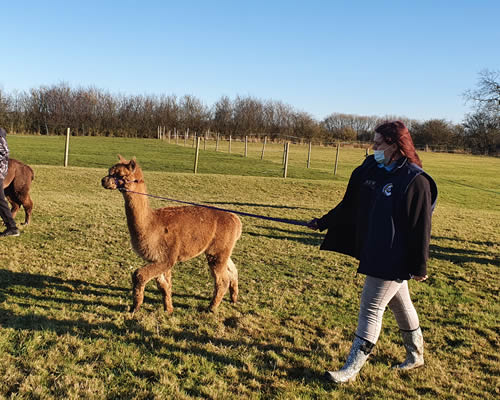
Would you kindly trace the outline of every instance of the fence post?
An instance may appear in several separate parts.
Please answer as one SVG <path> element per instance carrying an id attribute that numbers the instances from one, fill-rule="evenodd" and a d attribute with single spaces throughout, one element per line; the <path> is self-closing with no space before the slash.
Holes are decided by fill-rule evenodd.
<path id="1" fill-rule="evenodd" d="M 309 145 L 308 153 L 307 164 L 307 168 L 311 167 L 310 166 L 311 154 L 312 147 L 312 143 L 310 140 Z"/>
<path id="2" fill-rule="evenodd" d="M 194 174 L 198 173 L 197 172 L 198 165 L 199 153 L 200 137 L 197 137 L 196 144 L 195 154 L 194 169 Z"/>
<path id="3" fill-rule="evenodd" d="M 283 153 L 283 158 L 282 162 L 283 166 L 285 163 L 286 155 L 287 147 L 287 143 L 289 142 L 284 142 Z"/>
<path id="4" fill-rule="evenodd" d="M 175 140 L 176 145 L 178 145 L 178 141 L 179 137 L 178 132 L 176 128 L 174 128 L 174 132 Z"/>
<path id="5" fill-rule="evenodd" d="M 245 136 L 245 140 L 244 155 L 245 159 L 247 157 L 248 147 L 248 136 Z"/>
<path id="6" fill-rule="evenodd" d="M 67 167 L 68 165 L 69 144 L 70 130 L 70 129 L 68 126 L 67 131 L 65 145 L 65 150 L 64 163 L 64 167 Z"/>
<path id="7" fill-rule="evenodd" d="M 338 161 L 339 155 L 340 143 L 337 143 L 336 156 L 335 162 L 334 175 L 336 175 L 337 171 Z"/>
<path id="8" fill-rule="evenodd" d="M 267 136 L 265 136 L 264 139 L 261 155 L 261 160 L 263 160 L 264 156 L 265 148 L 267 140 Z"/>
<path id="9" fill-rule="evenodd" d="M 289 143 L 290 142 L 286 142 L 284 146 L 284 169 L 283 178 L 285 178 L 287 177 L 288 161 Z"/>
<path id="10" fill-rule="evenodd" d="M 216 153 L 218 151 L 219 143 L 220 133 L 217 133 L 216 138 L 216 142 L 215 149 Z"/>
<path id="11" fill-rule="evenodd" d="M 229 153 L 231 153 L 232 136 L 230 134 L 229 137 Z"/>
<path id="12" fill-rule="evenodd" d="M 193 140 L 192 147 L 194 147 L 196 143 L 197 137 L 197 132 L 195 132 L 193 136 Z"/>

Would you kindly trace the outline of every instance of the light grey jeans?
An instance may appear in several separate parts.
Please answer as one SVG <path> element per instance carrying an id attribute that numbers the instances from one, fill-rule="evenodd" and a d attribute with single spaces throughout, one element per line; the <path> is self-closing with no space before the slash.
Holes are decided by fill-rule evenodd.
<path id="1" fill-rule="evenodd" d="M 419 327 L 419 321 L 418 316 L 411 300 L 408 288 L 408 282 L 405 280 L 385 280 L 378 278 L 367 276 L 364 285 L 362 294 L 356 335 L 374 344 L 377 342 L 381 330 L 384 311 L 388 305 L 395 317 L 397 323 L 400 329 L 408 331 L 414 330 Z"/>

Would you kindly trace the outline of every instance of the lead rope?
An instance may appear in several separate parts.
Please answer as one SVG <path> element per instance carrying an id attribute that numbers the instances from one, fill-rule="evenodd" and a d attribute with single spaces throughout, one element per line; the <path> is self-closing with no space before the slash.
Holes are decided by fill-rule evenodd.
<path id="1" fill-rule="evenodd" d="M 249 213 L 227 209 L 212 206 L 190 202 L 164 197 L 152 195 L 151 194 L 138 192 L 126 189 L 127 188 L 119 188 L 120 191 L 125 191 L 131 193 L 142 195 L 162 200 L 174 202 L 207 208 L 221 211 L 228 212 L 245 216 L 278 222 L 288 224 L 302 226 L 307 226 L 307 222 L 300 221 L 288 219 L 270 217 Z"/>

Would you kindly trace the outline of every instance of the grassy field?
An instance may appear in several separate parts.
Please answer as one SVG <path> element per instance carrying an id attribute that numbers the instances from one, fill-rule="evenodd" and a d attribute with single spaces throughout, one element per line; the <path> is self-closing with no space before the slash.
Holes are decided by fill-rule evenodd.
<path id="1" fill-rule="evenodd" d="M 342 367 L 355 330 L 363 276 L 356 274 L 356 260 L 338 254 L 319 251 L 322 234 L 297 227 L 242 216 L 243 234 L 232 255 L 240 273 L 240 300 L 233 306 L 227 296 L 216 314 L 204 312 L 212 293 L 212 279 L 202 257 L 175 266 L 173 277 L 174 315 L 165 315 L 154 283 L 149 283 L 143 308 L 132 318 L 127 311 L 131 301 L 130 273 L 143 263 L 131 250 L 121 194 L 102 189 L 100 181 L 120 153 L 127 158 L 135 155 L 144 169 L 150 194 L 221 206 L 246 212 L 305 221 L 328 211 L 342 198 L 351 170 L 363 160 L 364 149 L 341 149 L 338 174 L 333 176 L 335 148 L 313 148 L 312 168 L 306 170 L 307 146 L 291 146 L 289 178 L 282 180 L 282 145 L 268 145 L 264 161 L 260 160 L 260 145 L 251 144 L 248 158 L 242 157 L 242 144 L 232 144 L 233 154 L 213 151 L 213 146 L 200 153 L 199 175 L 192 174 L 193 149 L 152 140 L 105 138 L 71 138 L 70 167 L 63 168 L 64 137 L 8 136 L 12 156 L 31 164 L 36 174 L 31 193 L 35 204 L 32 223 L 19 237 L 0 240 L 0 376 L 0 398 L 13 399 L 361 399 L 495 399 L 499 397 L 499 347 L 500 159 L 454 154 L 421 153 L 425 168 L 436 180 L 441 195 L 434 215 L 428 280 L 424 283 L 410 282 L 410 290 L 420 318 L 426 344 L 426 366 L 411 373 L 398 373 L 389 367 L 404 359 L 404 350 L 393 315 L 386 311 L 381 336 L 372 356 L 354 384 L 332 386 L 321 379 L 324 370 Z M 173 205 L 152 199 L 153 208 Z"/>

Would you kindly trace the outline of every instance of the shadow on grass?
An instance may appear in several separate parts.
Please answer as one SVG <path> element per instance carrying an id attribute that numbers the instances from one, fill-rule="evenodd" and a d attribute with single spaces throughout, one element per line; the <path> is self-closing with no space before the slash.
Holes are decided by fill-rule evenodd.
<path id="1" fill-rule="evenodd" d="M 288 346 L 277 345 L 266 343 L 270 338 L 264 338 L 262 343 L 258 338 L 249 342 L 220 338 L 196 332 L 198 326 L 184 326 L 179 330 L 165 328 L 160 334 L 147 330 L 133 317 L 125 318 L 123 322 L 100 321 L 95 323 L 89 322 L 83 318 L 73 319 L 60 319 L 28 311 L 21 314 L 5 307 L 0 307 L 0 328 L 9 328 L 17 330 L 42 331 L 51 331 L 59 335 L 71 334 L 78 338 L 118 340 L 136 345 L 143 352 L 166 358 L 171 362 L 182 363 L 183 359 L 176 354 L 194 354 L 212 363 L 235 366 L 244 379 L 259 381 L 263 385 L 272 386 L 273 380 L 267 377 L 276 369 L 274 358 L 268 354 L 273 353 L 285 360 L 292 366 L 284 368 L 286 375 L 285 379 L 309 383 L 322 382 L 321 372 L 299 365 L 296 359 L 290 359 L 286 352 L 308 357 L 311 351 Z M 0 268 L 0 303 L 17 305 L 20 309 L 25 310 L 34 305 L 40 310 L 54 311 L 54 307 L 49 307 L 52 302 L 76 306 L 70 312 L 82 312 L 76 305 L 102 305 L 114 311 L 125 312 L 125 306 L 105 303 L 101 300 L 89 301 L 81 297 L 86 296 L 106 297 L 113 296 L 121 296 L 131 290 L 122 287 L 90 283 L 82 280 L 65 280 L 57 277 L 15 272 Z M 249 372 L 246 364 L 239 359 L 205 349 L 206 345 L 230 348 L 241 348 L 238 354 L 257 350 L 256 363 L 261 373 L 257 375 Z M 239 318 L 231 317 L 222 322 L 230 329 L 239 330 Z M 156 378 L 147 371 L 139 371 L 140 377 L 149 380 Z M 62 299 L 57 296 L 62 292 L 72 294 L 71 299 Z M 186 305 L 174 304 L 179 308 L 194 308 Z M 15 299 L 33 299 L 33 303 Z M 194 296 L 182 295 L 175 295 L 182 298 Z M 40 293 L 34 294 L 32 289 L 38 289 Z M 154 303 L 157 299 L 148 299 Z M 200 296 L 194 297 L 206 300 Z"/>
<path id="2" fill-rule="evenodd" d="M 25 299 L 32 299 L 38 307 L 41 302 L 52 304 L 75 304 L 88 307 L 103 306 L 110 310 L 119 312 L 128 311 L 128 305 L 115 304 L 104 302 L 103 298 L 117 297 L 132 301 L 131 292 L 131 288 L 127 288 L 116 286 L 98 284 L 76 279 L 64 279 L 52 276 L 8 271 L 10 270 L 0 269 L 0 302 L 5 300 L 5 296 L 2 291 L 7 290 L 11 287 L 23 287 L 31 289 L 36 289 L 43 294 L 38 294 L 31 290 L 26 294 L 21 295 Z M 198 300 L 207 301 L 207 305 L 210 299 L 202 296 L 185 294 L 180 294 L 173 292 L 174 307 L 188 309 L 189 305 L 178 303 L 174 300 L 177 298 L 186 298 Z M 148 294 L 155 293 L 156 289 L 147 288 L 145 293 L 144 302 L 151 304 L 156 304 L 161 308 L 162 302 L 158 291 L 158 296 L 148 296 Z M 72 298 L 66 298 L 59 296 L 53 296 L 54 292 L 70 294 Z M 81 297 L 89 297 L 97 299 L 95 300 L 86 300 Z"/>
<path id="3" fill-rule="evenodd" d="M 460 264 L 470 262 L 486 265 L 487 264 L 495 264 L 495 259 L 480 256 L 484 255 L 493 255 L 485 251 L 481 251 L 466 249 L 442 246 L 431 244 L 430 247 L 430 257 L 441 260 L 449 261 L 455 264 Z"/>
<path id="4" fill-rule="evenodd" d="M 107 291 L 129 292 L 129 289 L 108 285 L 104 285 L 92 283 L 83 280 L 73 279 L 66 280 L 61 278 L 47 275 L 32 274 L 19 272 L 14 272 L 4 269 L 0 269 L 0 290 L 15 285 L 20 285 L 35 288 L 44 288 L 57 287 L 58 290 L 69 292 L 73 292 L 75 290 L 82 289 L 82 294 L 91 294 L 88 288 L 91 286 L 92 290 L 101 289 Z M 67 286 L 70 285 L 73 289 Z M 97 292 L 101 294 L 103 292 Z"/>
<path id="5" fill-rule="evenodd" d="M 250 236 L 259 237 L 264 237 L 274 239 L 293 241 L 308 245 L 316 246 L 320 245 L 324 238 L 325 234 L 311 231 L 304 227 L 304 231 L 288 230 L 289 229 L 278 228 L 267 226 L 257 226 L 257 228 L 261 228 L 271 230 L 277 233 L 271 234 L 267 234 L 252 232 L 245 232 L 243 233 Z"/>
<path id="6" fill-rule="evenodd" d="M 463 242 L 484 246 L 492 246 L 499 245 L 500 243 L 496 242 L 488 241 L 466 240 L 460 238 L 452 237 L 436 236 L 432 235 L 432 239 L 435 240 L 444 240 L 455 241 L 463 243 Z"/>

